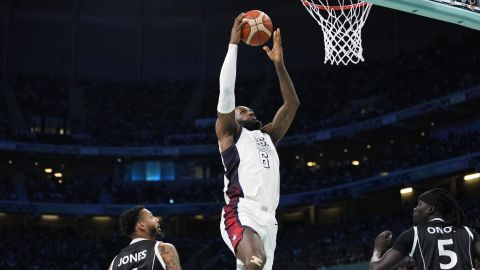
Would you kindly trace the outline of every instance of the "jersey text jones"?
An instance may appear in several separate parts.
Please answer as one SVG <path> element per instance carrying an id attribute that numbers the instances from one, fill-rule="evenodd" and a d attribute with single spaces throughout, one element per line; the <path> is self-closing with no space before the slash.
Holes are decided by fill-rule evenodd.
<path id="1" fill-rule="evenodd" d="M 130 254 L 125 256 L 120 259 L 120 262 L 118 266 L 119 267 L 124 264 L 131 264 L 132 262 L 136 262 L 142 260 L 146 258 L 146 255 L 147 251 L 145 250 L 142 251 L 135 254 Z"/>

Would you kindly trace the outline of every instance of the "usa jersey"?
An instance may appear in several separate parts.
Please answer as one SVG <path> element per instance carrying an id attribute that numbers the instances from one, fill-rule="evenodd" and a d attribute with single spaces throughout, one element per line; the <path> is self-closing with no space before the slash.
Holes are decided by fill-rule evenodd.
<path id="1" fill-rule="evenodd" d="M 439 269 L 446 270 L 450 269 L 461 270 L 470 270 L 474 269 L 475 243 L 479 239 L 478 234 L 467 226 L 460 226 L 456 228 L 452 226 L 447 226 L 442 219 L 436 218 L 426 224 L 420 226 L 416 226 L 402 233 L 392 247 L 406 256 L 414 257 L 417 270 L 435 270 Z"/>
<path id="2" fill-rule="evenodd" d="M 258 130 L 252 131 L 242 128 L 235 143 L 230 147 L 221 153 L 222 157 L 222 162 L 225 168 L 224 187 L 225 200 L 228 205 L 232 199 L 237 200 L 241 197 L 255 201 L 265 206 L 274 211 L 277 207 L 279 202 L 280 186 L 279 158 L 274 144 L 269 135 Z"/>
<path id="3" fill-rule="evenodd" d="M 149 240 L 138 238 L 132 241 L 130 245 L 121 250 L 121 252 L 113 259 L 110 270 L 166 270 L 165 264 L 162 258 L 159 253 L 158 246 L 160 242 L 153 240 Z"/>

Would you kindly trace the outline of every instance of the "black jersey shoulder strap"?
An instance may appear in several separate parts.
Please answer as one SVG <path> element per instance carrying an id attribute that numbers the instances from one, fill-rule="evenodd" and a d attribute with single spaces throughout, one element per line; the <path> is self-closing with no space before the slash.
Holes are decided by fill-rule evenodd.
<path id="1" fill-rule="evenodd" d="M 411 250 L 409 254 L 409 257 L 413 257 L 413 255 L 416 249 L 416 247 L 418 243 L 418 230 L 417 226 L 415 226 L 413 227 L 414 233 L 414 238 Z"/>
<path id="2" fill-rule="evenodd" d="M 166 265 L 162 257 L 161 258 L 161 254 L 159 250 L 159 245 L 163 242 L 157 241 L 156 242 L 154 246 L 155 255 L 154 258 L 154 263 L 155 261 L 155 256 L 158 259 L 161 264 L 161 266 L 164 268 L 162 269 L 166 269 Z"/>
<path id="3" fill-rule="evenodd" d="M 414 231 L 414 239 L 412 247 L 412 249 L 409 255 L 410 257 L 414 257 L 415 251 L 417 251 L 417 244 L 418 246 L 418 251 L 417 260 L 418 258 L 422 260 L 423 269 L 426 270 L 426 263 L 425 258 L 423 254 L 422 247 L 419 235 L 419 231 L 417 226 L 415 226 L 413 227 Z"/>
<path id="4" fill-rule="evenodd" d="M 112 270 L 113 264 L 115 260 L 118 256 L 119 255 L 116 255 L 111 262 L 109 266 L 108 270 Z"/>
<path id="5" fill-rule="evenodd" d="M 464 226 L 465 229 L 468 234 L 469 238 L 469 245 L 468 252 L 470 257 L 470 261 L 472 269 L 475 269 L 474 264 L 474 259 L 472 258 L 472 254 L 471 249 L 472 251 L 472 246 L 471 246 L 474 240 L 474 236 L 472 232 L 469 228 L 470 227 Z"/>

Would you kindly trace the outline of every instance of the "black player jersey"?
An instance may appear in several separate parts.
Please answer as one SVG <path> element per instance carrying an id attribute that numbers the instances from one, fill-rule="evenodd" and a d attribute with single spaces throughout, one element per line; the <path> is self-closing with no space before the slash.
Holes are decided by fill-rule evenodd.
<path id="1" fill-rule="evenodd" d="M 446 270 L 450 269 L 461 270 L 470 270 L 474 269 L 475 242 L 480 240 L 478 234 L 467 226 L 460 226 L 456 228 L 446 225 L 442 219 L 436 218 L 426 224 L 420 226 L 416 226 L 403 232 L 396 241 L 392 248 L 407 256 L 407 255 L 414 258 L 417 270 Z"/>
<path id="2" fill-rule="evenodd" d="M 165 264 L 159 253 L 158 248 L 159 242 L 154 240 L 138 239 L 134 239 L 130 245 L 121 250 L 121 251 L 114 259 L 111 266 L 111 270 L 165 270 Z"/>

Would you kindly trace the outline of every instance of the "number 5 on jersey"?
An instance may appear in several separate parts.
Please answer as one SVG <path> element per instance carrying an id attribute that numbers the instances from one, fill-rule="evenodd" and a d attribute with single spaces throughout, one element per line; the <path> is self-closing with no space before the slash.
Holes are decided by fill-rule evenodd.
<path id="1" fill-rule="evenodd" d="M 457 255 L 454 251 L 448 250 L 445 249 L 445 246 L 449 245 L 453 245 L 453 240 L 451 239 L 447 239 L 449 240 L 438 240 L 438 245 L 439 255 L 441 256 L 445 256 L 450 258 L 450 263 L 446 264 L 444 264 L 440 263 L 440 268 L 443 269 L 450 269 L 454 268 L 457 263 Z"/>

